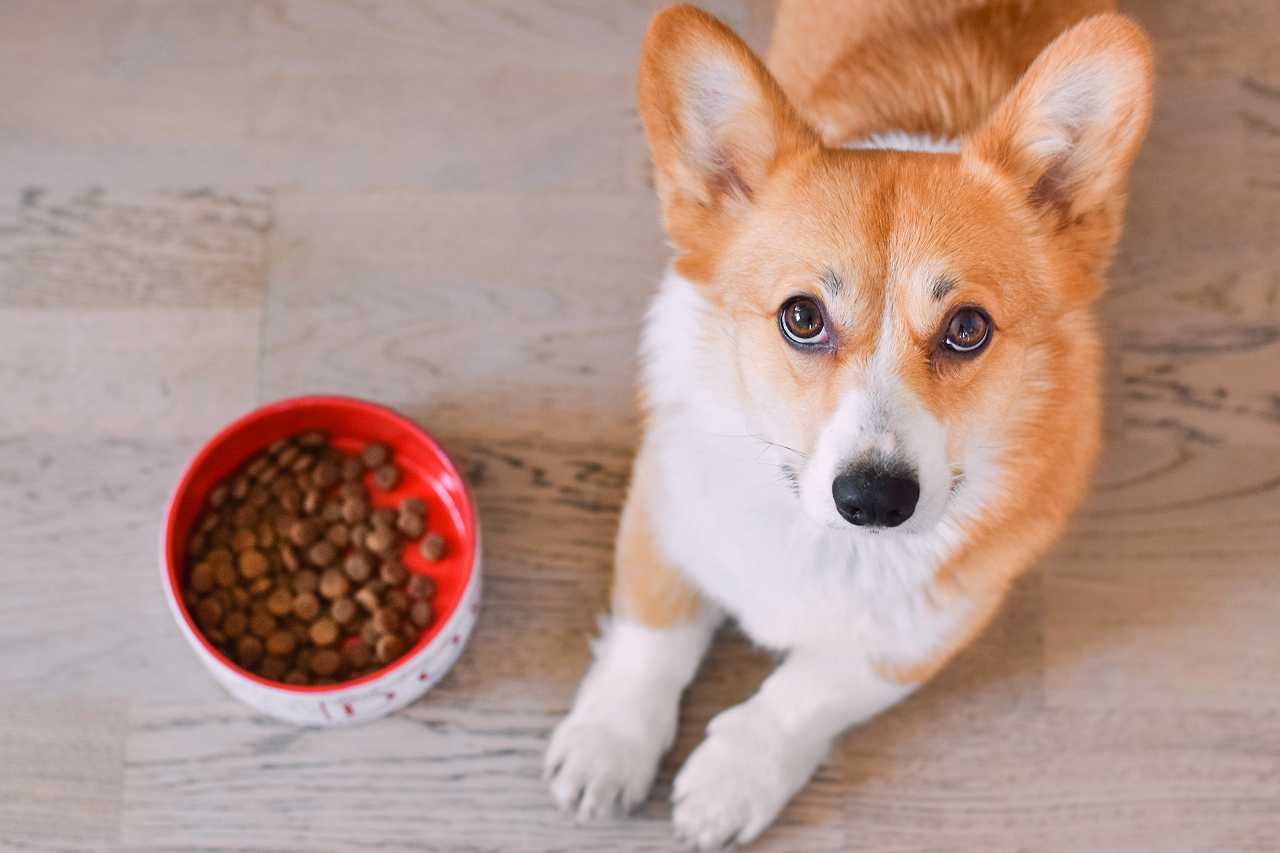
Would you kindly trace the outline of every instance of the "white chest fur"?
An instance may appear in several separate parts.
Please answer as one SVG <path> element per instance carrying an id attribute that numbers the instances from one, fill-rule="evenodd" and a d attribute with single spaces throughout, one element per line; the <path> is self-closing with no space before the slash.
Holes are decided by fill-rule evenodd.
<path id="1" fill-rule="evenodd" d="M 824 527 L 807 517 L 783 478 L 782 465 L 797 462 L 790 450 L 765 443 L 754 436 L 750 413 L 739 410 L 728 393 L 731 367 L 698 345 L 697 317 L 709 307 L 693 285 L 672 272 L 664 281 L 645 333 L 645 388 L 655 407 L 645 447 L 659 474 L 653 517 L 663 550 L 704 593 L 733 616 L 756 642 L 774 649 L 853 647 L 873 656 L 909 661 L 927 653 L 964 613 L 938 611 L 926 592 L 936 569 L 951 548 L 943 532 L 884 535 L 843 527 Z"/>

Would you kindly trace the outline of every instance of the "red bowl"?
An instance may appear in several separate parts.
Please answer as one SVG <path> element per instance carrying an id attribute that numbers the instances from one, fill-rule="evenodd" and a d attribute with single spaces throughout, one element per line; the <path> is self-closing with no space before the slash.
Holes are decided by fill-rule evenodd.
<path id="1" fill-rule="evenodd" d="M 352 398 L 312 396 L 283 400 L 255 410 L 222 429 L 197 454 L 184 471 L 168 505 L 162 548 L 162 570 L 167 599 L 183 634 L 212 673 L 233 694 L 262 711 L 293 722 L 322 725 L 358 722 L 387 714 L 415 700 L 439 680 L 458 657 L 478 614 L 480 592 L 479 531 L 473 501 L 457 468 L 433 438 L 415 423 L 385 407 Z M 239 667 L 204 638 L 182 596 L 187 572 L 186 546 L 192 527 L 199 520 L 210 490 L 271 442 L 308 430 L 323 430 L 335 447 L 353 453 L 374 440 L 388 445 L 401 472 L 400 482 L 391 493 L 370 488 L 374 505 L 395 506 L 405 497 L 418 496 L 427 502 L 428 529 L 443 534 L 447 545 L 443 560 L 428 564 L 413 542 L 405 546 L 402 559 L 408 570 L 429 575 L 436 585 L 433 622 L 410 651 L 388 666 L 356 679 L 323 686 L 296 686 L 268 680 Z"/>

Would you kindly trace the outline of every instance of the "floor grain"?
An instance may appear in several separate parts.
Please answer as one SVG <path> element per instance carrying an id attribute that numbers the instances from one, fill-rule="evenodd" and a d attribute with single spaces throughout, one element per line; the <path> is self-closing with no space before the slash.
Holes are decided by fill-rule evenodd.
<path id="1" fill-rule="evenodd" d="M 635 55 L 656 0 L 423 2 L 313 0 L 50 3 L 10 0 L 0 17 L 0 453 L 0 849 L 192 851 L 459 850 L 670 850 L 668 797 L 674 773 L 714 713 L 750 694 L 772 662 L 726 629 L 687 698 L 678 739 L 641 814 L 626 823 L 576 829 L 553 811 L 538 772 L 547 732 L 569 705 L 606 592 L 612 541 L 635 439 L 634 352 L 641 317 L 665 258 L 633 96 Z M 1271 0 L 1136 0 L 1125 6 L 1153 31 L 1160 67 L 1157 115 L 1133 182 L 1128 228 L 1102 308 L 1109 342 L 1108 448 L 1091 494 L 1063 541 L 1020 586 L 990 630 L 923 691 L 848 737 L 757 847 L 762 850 L 1280 850 L 1280 347 L 1280 14 Z M 311 390 L 358 394 L 397 406 L 436 431 L 473 483 L 486 530 L 486 604 L 468 652 L 429 697 L 389 720 L 346 731 L 301 731 L 255 715 L 216 688 L 177 635 L 157 586 L 160 511 L 186 457 L 221 423 L 262 401 Z M 711 3 L 759 47 L 768 36 L 770 1 Z"/>

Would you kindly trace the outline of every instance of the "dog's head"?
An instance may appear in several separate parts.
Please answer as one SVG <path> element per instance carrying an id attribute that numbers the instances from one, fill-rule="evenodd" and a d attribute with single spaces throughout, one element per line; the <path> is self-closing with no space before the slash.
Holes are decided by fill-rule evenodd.
<path id="1" fill-rule="evenodd" d="M 1113 14 L 1089 19 L 1063 34 L 1048 47 L 985 123 L 953 153 L 829 149 L 801 120 L 765 67 L 733 33 L 712 17 L 690 7 L 675 7 L 656 17 L 644 44 L 639 83 L 640 108 L 654 160 L 656 184 L 667 229 L 677 251 L 676 270 L 697 285 L 709 308 L 699 320 L 706 349 L 732 366 L 734 400 L 763 440 L 793 449 L 792 483 L 808 515 L 822 524 L 921 531 L 933 528 L 964 489 L 1000 489 L 1025 461 L 1049 452 L 1074 427 L 1096 431 L 1096 336 L 1088 310 L 1119 234 L 1126 178 L 1149 121 L 1152 72 L 1148 42 L 1136 24 Z"/>

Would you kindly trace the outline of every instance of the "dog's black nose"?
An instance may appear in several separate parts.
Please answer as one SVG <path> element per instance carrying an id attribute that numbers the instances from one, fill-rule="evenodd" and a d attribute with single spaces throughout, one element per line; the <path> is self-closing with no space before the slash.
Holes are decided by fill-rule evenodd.
<path id="1" fill-rule="evenodd" d="M 919 496 L 919 484 L 914 478 L 881 473 L 856 471 L 835 477 L 832 486 L 833 498 L 838 511 L 845 520 L 857 526 L 884 527 L 897 527 L 913 515 Z"/>

